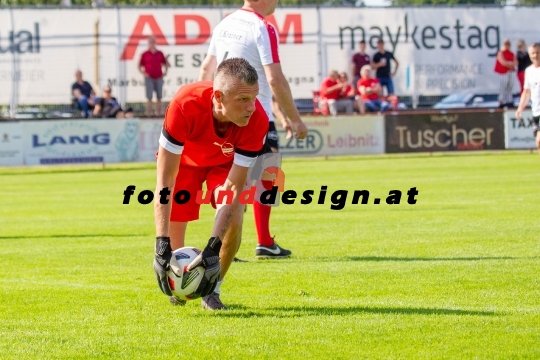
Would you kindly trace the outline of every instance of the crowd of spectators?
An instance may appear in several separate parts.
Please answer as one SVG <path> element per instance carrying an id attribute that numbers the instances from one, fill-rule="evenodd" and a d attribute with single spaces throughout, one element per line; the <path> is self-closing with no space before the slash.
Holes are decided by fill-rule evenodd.
<path id="1" fill-rule="evenodd" d="M 320 99 L 318 106 L 322 109 L 322 112 L 335 116 L 339 113 L 352 114 L 354 110 L 361 114 L 368 112 L 385 112 L 391 106 L 386 100 L 395 96 L 394 88 L 392 79 L 396 74 L 399 64 L 392 52 L 386 51 L 383 39 L 378 39 L 377 50 L 372 59 L 366 52 L 366 41 L 359 41 L 359 52 L 353 55 L 351 65 L 351 70 L 353 82 L 349 83 L 347 73 L 340 73 L 336 70 L 332 70 L 327 78 L 323 80 L 319 93 Z M 372 76 L 375 70 L 375 77 Z"/>
<path id="2" fill-rule="evenodd" d="M 531 65 L 531 60 L 528 53 L 525 41 L 521 40 L 517 41 L 517 52 L 514 54 L 511 49 L 511 42 L 509 39 L 505 39 L 500 50 L 498 52 L 496 58 L 494 70 L 498 75 L 500 79 L 499 94 L 498 100 L 501 108 L 506 107 L 514 107 L 514 102 L 513 89 L 517 71 L 517 76 L 520 86 L 520 95 L 522 94 L 524 87 L 524 79 L 525 69 Z"/>
<path id="3" fill-rule="evenodd" d="M 75 72 L 76 81 L 72 86 L 72 98 L 78 109 L 80 109 L 84 118 L 88 118 L 91 116 L 95 118 L 129 118 L 133 117 L 133 110 L 129 107 L 123 109 L 115 97 L 112 96 L 112 90 L 110 86 L 105 86 L 100 97 L 96 96 L 96 93 L 90 83 L 82 79 L 82 71 L 78 70 Z"/>
<path id="4" fill-rule="evenodd" d="M 105 118 L 126 118 L 133 117 L 133 110 L 129 107 L 123 109 L 115 97 L 112 96 L 112 90 L 110 86 L 105 86 L 100 97 L 96 96 L 96 92 L 88 81 L 83 80 L 83 75 L 81 70 L 77 70 L 75 74 L 76 81 L 72 86 L 72 99 L 84 118 L 92 117 Z M 163 53 L 156 48 L 156 38 L 153 36 L 148 36 L 148 49 L 142 53 L 139 63 L 139 70 L 143 74 L 145 82 L 146 108 L 146 115 L 150 117 L 154 115 L 158 117 L 162 115 L 162 108 L 163 78 L 166 74 L 168 69 L 168 63 Z M 152 99 L 155 92 L 156 100 L 155 112 L 151 111 L 153 106 Z"/>

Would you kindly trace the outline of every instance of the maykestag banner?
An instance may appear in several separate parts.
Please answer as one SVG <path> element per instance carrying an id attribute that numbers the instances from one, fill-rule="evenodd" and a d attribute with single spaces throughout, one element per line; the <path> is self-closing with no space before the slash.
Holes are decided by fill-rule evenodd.
<path id="1" fill-rule="evenodd" d="M 379 154 L 384 153 L 385 148 L 384 143 L 384 120 L 382 116 L 345 116 L 336 118 L 326 117 L 320 117 L 302 118 L 309 130 L 307 137 L 304 139 L 298 139 L 294 138 L 286 139 L 286 132 L 278 129 L 280 152 L 285 155 L 302 156 L 349 155 L 360 154 Z"/>
<path id="2" fill-rule="evenodd" d="M 327 74 L 330 69 L 347 70 L 352 56 L 358 49 L 358 41 L 365 40 L 367 44 L 367 52 L 372 56 L 377 50 L 377 39 L 382 38 L 388 51 L 392 51 L 399 62 L 399 68 L 394 79 L 397 95 L 414 95 L 415 91 L 422 95 L 436 95 L 460 92 L 497 93 L 499 84 L 498 78 L 494 71 L 495 57 L 504 39 L 509 38 L 512 42 L 512 50 L 515 51 L 517 39 L 523 39 L 528 43 L 538 41 L 538 19 L 540 15 L 540 8 L 525 7 L 512 9 L 471 7 L 463 8 L 438 7 L 424 8 L 412 8 L 345 9 L 335 8 L 321 9 L 323 54 L 326 61 L 323 67 L 323 73 Z M 518 85 L 516 80 L 515 90 Z"/>
<path id="3" fill-rule="evenodd" d="M 418 114 L 385 115 L 386 143 L 386 153 L 444 151 L 467 150 L 504 149 L 504 129 L 502 113 L 498 112 L 484 113 L 476 113 Z"/>
<path id="4" fill-rule="evenodd" d="M 118 162 L 132 162 L 138 160 L 138 120 L 134 119 L 128 120 L 107 120 L 84 120 L 32 121 L 23 121 L 24 145 L 24 156 L 26 165 L 105 162 L 109 163 Z"/>
<path id="5" fill-rule="evenodd" d="M 533 128 L 534 124 L 531 110 L 527 110 L 522 112 L 522 117 L 521 121 L 516 118 L 514 111 L 506 111 L 504 115 L 505 127 L 505 143 L 507 149 L 532 149 L 536 148 L 536 144 L 533 132 Z"/>
<path id="6" fill-rule="evenodd" d="M 23 152 L 23 128 L 20 122 L 13 123 L 9 122 L 0 122 L 0 166 L 13 165 L 24 165 Z"/>
<path id="7" fill-rule="evenodd" d="M 537 20 L 540 16 L 540 7 L 521 7 L 513 9 L 472 7 L 468 8 L 365 8 L 280 8 L 266 20 L 278 29 L 281 64 L 295 98 L 310 98 L 331 69 L 348 72 L 353 54 L 357 51 L 360 39 L 367 41 L 367 52 L 373 57 L 379 37 L 385 41 L 387 50 L 392 51 L 400 64 L 394 80 L 397 95 L 438 95 L 459 92 L 498 93 L 498 77 L 493 71 L 496 53 L 505 38 L 510 38 L 514 50 L 517 39 L 523 39 L 528 43 L 538 40 Z M 0 104 L 56 104 L 69 102 L 75 70 L 79 69 L 100 95 L 104 85 L 111 85 L 115 96 L 122 102 L 145 101 L 144 80 L 137 67 L 141 54 L 147 47 L 146 36 L 156 35 L 159 50 L 166 55 L 170 68 L 165 80 L 164 101 L 170 100 L 179 87 L 196 80 L 208 47 L 212 31 L 221 19 L 237 8 L 174 8 L 58 9 L 8 9 L 0 11 L 0 80 L 2 84 Z"/>

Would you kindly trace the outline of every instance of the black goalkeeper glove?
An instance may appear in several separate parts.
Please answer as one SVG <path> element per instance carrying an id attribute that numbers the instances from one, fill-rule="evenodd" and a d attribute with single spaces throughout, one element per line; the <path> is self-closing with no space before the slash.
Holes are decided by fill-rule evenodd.
<path id="1" fill-rule="evenodd" d="M 205 270 L 203 277 L 195 293 L 200 295 L 202 298 L 212 293 L 217 285 L 221 274 L 221 269 L 219 261 L 219 254 L 222 244 L 222 243 L 219 237 L 212 237 L 205 248 L 188 266 L 187 270 L 190 271 L 201 265 Z"/>
<path id="2" fill-rule="evenodd" d="M 168 280 L 167 272 L 170 268 L 170 262 L 172 255 L 172 250 L 169 237 L 156 237 L 155 256 L 153 264 L 154 270 L 156 274 L 156 278 L 159 286 L 162 292 L 168 296 L 172 296 L 171 289 Z"/>

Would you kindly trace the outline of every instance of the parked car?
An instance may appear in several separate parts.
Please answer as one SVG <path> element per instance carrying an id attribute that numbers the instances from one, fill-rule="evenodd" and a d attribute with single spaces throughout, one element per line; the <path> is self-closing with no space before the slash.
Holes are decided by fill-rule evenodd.
<path id="1" fill-rule="evenodd" d="M 496 95 L 483 95 L 471 93 L 455 93 L 447 96 L 433 106 L 433 109 L 450 109 L 473 108 L 499 108 L 499 103 Z M 514 97 L 514 105 L 516 108 L 519 104 L 519 97 Z"/>
<path id="2" fill-rule="evenodd" d="M 455 93 L 445 97 L 440 101 L 433 106 L 434 109 L 448 109 L 471 108 L 499 108 L 499 102 L 495 100 L 496 101 L 487 101 L 483 96 L 472 93 Z"/>

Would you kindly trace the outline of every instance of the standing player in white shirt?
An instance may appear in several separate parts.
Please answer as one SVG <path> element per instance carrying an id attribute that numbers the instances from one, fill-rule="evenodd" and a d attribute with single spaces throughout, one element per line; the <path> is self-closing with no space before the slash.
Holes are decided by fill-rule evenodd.
<path id="1" fill-rule="evenodd" d="M 270 119 L 266 143 L 271 147 L 266 151 L 278 152 L 278 136 L 274 123 L 273 108 L 278 112 L 280 105 L 290 121 L 290 126 L 282 113 L 279 117 L 284 128 L 288 131 L 292 129 L 299 140 L 307 136 L 307 128 L 301 119 L 293 100 L 289 84 L 282 71 L 278 51 L 278 39 L 276 29 L 270 24 L 265 21 L 265 17 L 274 13 L 278 0 L 245 0 L 243 7 L 223 19 L 214 29 L 208 53 L 202 65 L 199 80 L 213 80 L 214 73 L 219 63 L 228 58 L 244 58 L 256 69 L 259 77 L 259 93 L 258 98 Z M 259 258 L 282 258 L 291 256 L 291 251 L 280 247 L 270 235 L 269 225 L 271 206 L 263 205 L 255 201 L 253 206 L 258 239 L 255 255 Z M 273 95 L 279 106 L 272 106 Z"/>
<path id="2" fill-rule="evenodd" d="M 530 98 L 534 125 L 533 133 L 535 137 L 538 150 L 540 155 L 540 77 L 540 43 L 534 43 L 529 48 L 529 54 L 532 64 L 525 71 L 524 91 L 521 96 L 520 103 L 516 112 L 516 118 L 521 119 L 523 110 L 526 106 Z"/>

